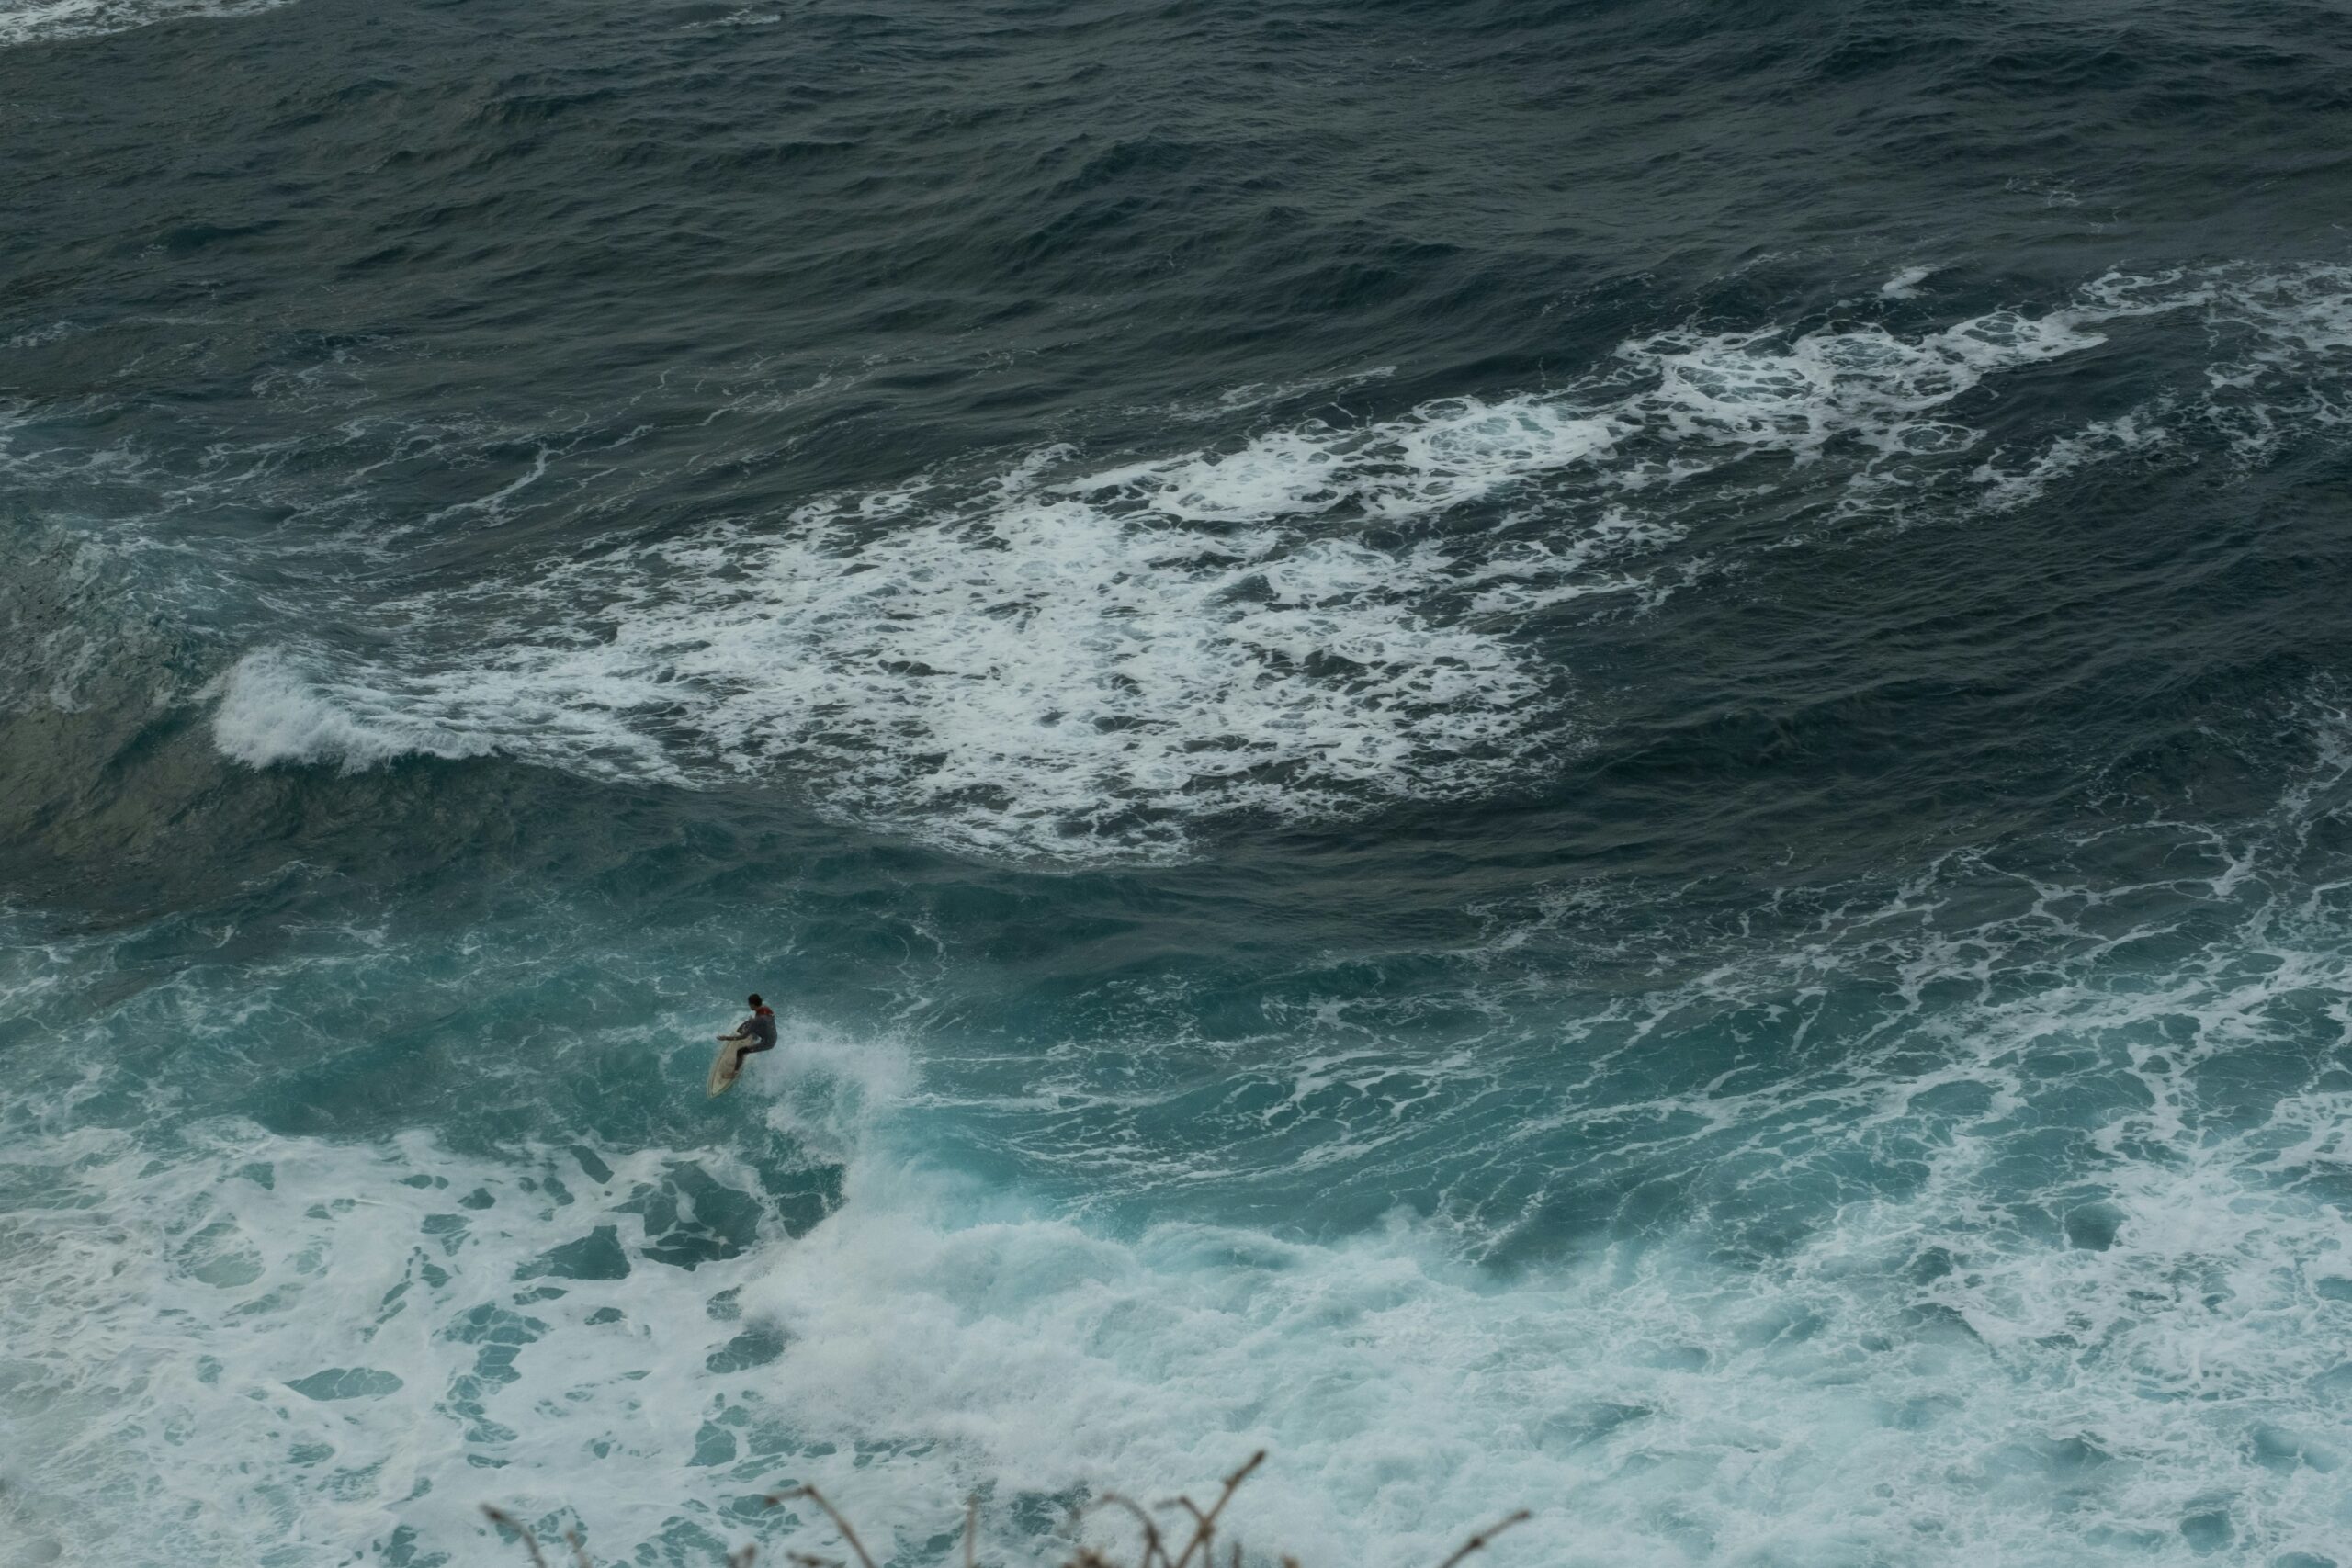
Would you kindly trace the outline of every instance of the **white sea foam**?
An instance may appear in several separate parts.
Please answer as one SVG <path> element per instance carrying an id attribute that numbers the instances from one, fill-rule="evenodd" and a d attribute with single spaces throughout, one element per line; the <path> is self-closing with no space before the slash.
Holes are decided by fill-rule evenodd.
<path id="1" fill-rule="evenodd" d="M 224 677 L 214 719 L 214 733 L 220 750 L 232 759 L 252 764 L 286 761 L 325 761 L 354 771 L 411 753 L 451 759 L 488 753 L 492 745 L 453 730 L 388 715 L 370 725 L 358 704 L 342 703 L 306 675 L 289 655 L 274 648 L 244 656 Z"/>
<path id="2" fill-rule="evenodd" d="M 1518 716 L 1541 700 L 1542 684 L 1494 632 L 1417 604 L 1450 585 L 1449 561 L 1435 546 L 1398 551 L 1266 526 L 1267 514 L 1339 504 L 1342 491 L 1400 511 L 1399 486 L 1453 493 L 1486 481 L 1477 473 L 1426 466 L 1397 480 L 1385 461 L 1352 470 L 1304 443 L 1273 442 L 1236 456 L 1127 469 L 1054 489 L 1033 488 L 1020 469 L 978 500 L 925 511 L 914 494 L 854 498 L 807 507 L 781 532 L 727 525 L 684 543 L 562 568 L 510 598 L 504 644 L 472 649 L 444 674 L 377 670 L 343 673 L 334 691 L 288 679 L 282 657 L 260 654 L 241 667 L 215 722 L 223 751 L 250 763 L 317 760 L 364 767 L 401 750 L 496 750 L 599 772 L 691 779 L 789 770 L 830 809 L 1000 852 L 1147 852 L 1180 840 L 1171 818 L 1202 810 L 1338 808 L 1351 792 L 1441 794 L 1494 783 L 1528 741 Z M 591 626 L 553 640 L 541 629 L 563 604 L 594 605 Z M 481 607 L 443 603 L 417 611 L 443 619 Z M 1498 439 L 1527 435 L 1519 421 L 1500 420 Z M 1207 519 L 1262 521 L 1220 529 Z"/>
<path id="3" fill-rule="evenodd" d="M 359 1148 L 215 1123 L 170 1157 L 104 1129 L 17 1138 L 10 1153 L 0 1428 L 10 1493 L 32 1496 L 18 1555 L 68 1538 L 95 1561 L 257 1562 L 493 1554 L 474 1505 L 492 1500 L 548 1528 L 579 1522 L 602 1559 L 684 1560 L 749 1538 L 775 1552 L 832 1549 L 821 1518 L 762 1514 L 748 1500 L 785 1480 L 815 1481 L 854 1515 L 876 1555 L 926 1561 L 952 1539 L 967 1489 L 984 1492 L 991 1555 L 1014 1563 L 1060 1560 L 1046 1526 L 1091 1487 L 1204 1484 L 1260 1445 L 1275 1456 L 1231 1516 L 1243 1540 L 1385 1568 L 1428 1562 L 1511 1506 L 1536 1509 L 1508 1561 L 1629 1563 L 2188 1564 L 2219 1540 L 2226 1562 L 2332 1551 L 2347 1521 L 2340 1479 L 2352 1442 L 2335 1400 L 2352 1297 L 2352 1229 L 2330 1203 L 2261 1182 L 2223 1156 L 2127 1163 L 2086 1201 L 2098 1235 L 2071 1243 L 2004 1222 L 1999 1106 L 1940 1147 L 1921 1190 L 1858 1202 L 1786 1258 L 1746 1265 L 1711 1247 L 1703 1216 L 1589 1259 L 1493 1279 L 1449 1262 L 1442 1238 L 1407 1223 L 1350 1242 L 1315 1246 L 1234 1227 L 1167 1223 L 1124 1240 L 958 1188 L 865 1141 L 844 1208 L 808 1235 L 684 1269 L 653 1260 L 639 1193 L 689 1159 L 728 1186 L 757 1190 L 723 1152 L 608 1149 L 597 1168 L 549 1150 L 495 1164 L 454 1156 L 421 1135 Z M 1892 1107 L 1938 1089 L 1933 1077 L 1881 1085 Z"/>
<path id="4" fill-rule="evenodd" d="M 2151 453 L 2172 445 L 2176 438 L 2163 422 L 2170 408 L 2156 406 L 2111 419 L 2090 422 L 2075 431 L 2053 439 L 2014 468 L 2001 466 L 2009 458 L 1989 459 L 1971 476 L 1985 485 L 1984 504 L 1992 510 L 2013 510 L 2039 501 L 2052 485 L 2075 473 L 2132 456 Z"/>
<path id="5" fill-rule="evenodd" d="M 989 484 L 945 494 L 926 484 L 813 502 L 779 526 L 726 523 L 682 543 L 625 549 L 519 582 L 398 607 L 413 622 L 497 628 L 442 671 L 343 668 L 333 683 L 291 679 L 275 652 L 239 669 L 217 722 L 222 750 L 242 761 L 371 765 L 407 749 L 440 757 L 488 750 L 577 769 L 695 781 L 737 773 L 797 778 L 830 810 L 988 852 L 1130 856 L 1181 852 L 1189 820 L 1247 810 L 1327 815 L 1389 796 L 1445 797 L 1503 785 L 1538 748 L 1560 744 L 1557 682 L 1514 639 L 1527 618 L 1577 598 L 1649 589 L 1641 563 L 1676 537 L 1670 522 L 1629 516 L 1607 493 L 1672 481 L 1674 456 L 1692 447 L 1781 450 L 1805 459 L 1854 434 L 1914 450 L 1927 438 L 1885 436 L 1889 418 L 1934 408 L 1998 363 L 2063 353 L 2077 341 L 2057 329 L 2003 317 L 1908 345 L 1882 333 L 1657 337 L 1627 347 L 1644 389 L 1595 406 L 1546 398 L 1444 401 L 1364 429 L 1293 426 L 1223 449 L 1049 479 L 1074 464 L 1066 447 L 1034 452 Z M 1578 474 L 1598 491 L 1544 538 L 1495 542 L 1487 532 L 1374 542 L 1367 529 L 1415 529 L 1537 479 Z M 1612 464 L 1628 438 L 1668 452 Z"/>
<path id="6" fill-rule="evenodd" d="M 542 739 L 575 749 L 583 761 L 662 777 L 665 769 L 660 751 L 642 736 L 605 720 L 595 703 L 549 703 L 548 690 L 511 691 L 482 672 L 405 682 L 401 697 L 371 689 L 364 681 L 324 678 L 313 671 L 325 658 L 273 647 L 247 653 L 219 682 L 212 729 L 221 753 L 254 767 L 288 761 L 324 762 L 352 773 L 413 755 L 451 760 L 526 751 L 536 726 Z M 496 713 L 496 724 L 476 722 L 479 712 Z"/>
<path id="7" fill-rule="evenodd" d="M 1259 1445 L 1274 1455 L 1233 1515 L 1245 1540 L 1323 1560 L 1424 1565 L 1512 1506 L 1537 1510 L 1497 1562 L 1940 1568 L 2341 1564 L 2351 1450 L 2351 1080 L 2340 1060 L 2352 966 L 2339 885 L 2293 874 L 2341 812 L 2352 754 L 2340 705 L 2315 700 L 2296 716 L 2313 755 L 2270 815 L 2256 823 L 2119 825 L 2018 857 L 1972 851 L 1890 885 L 1788 891 L 1711 938 L 1671 908 L 1661 953 L 1615 953 L 1651 979 L 1587 998 L 1622 1027 L 1587 1053 L 1540 1019 L 1541 1114 L 1491 1111 L 1499 1068 L 1454 1050 L 1415 1063 L 1382 1031 L 1349 1031 L 1350 1053 L 1296 1053 L 1302 1114 L 1368 1084 L 1440 1133 L 1443 1094 L 1488 1103 L 1490 1119 L 1450 1139 L 1439 1213 L 1325 1242 L 1193 1219 L 1120 1228 L 941 1168 L 959 1108 L 894 1052 L 821 1038 L 762 1066 L 765 1119 L 847 1165 L 843 1206 L 796 1240 L 768 1214 L 740 1255 L 663 1259 L 667 1222 L 641 1199 L 693 1166 L 716 1191 L 763 1190 L 729 1146 L 517 1147 L 479 1157 L 419 1134 L 359 1145 L 184 1116 L 165 1099 L 140 1134 L 119 1126 L 126 1067 L 53 1028 L 22 1035 L 0 1146 L 0 1515 L 17 1559 L 278 1563 L 493 1554 L 472 1506 L 492 1500 L 547 1526 L 580 1521 L 603 1561 L 707 1562 L 729 1541 L 831 1552 L 823 1523 L 750 1506 L 777 1482 L 813 1480 L 852 1510 L 872 1545 L 918 1562 L 949 1553 L 967 1490 L 981 1489 L 995 1560 L 1059 1562 L 1052 1526 L 1088 1487 L 1204 1484 Z M 59 996 L 113 987 L 141 935 L 0 945 L 0 1002 L 55 1019 Z M 1656 1202 L 1639 1226 L 1542 1213 L 1554 1173 L 1585 1158 L 1634 1160 Z M 1773 1016 L 1791 1043 L 1675 1089 L 1653 1074 L 1736 1010 Z M 244 974 L 176 990 L 186 1032 L 232 1049 L 255 1024 Z M 1515 963 L 1562 923 L 1584 950 L 1615 941 L 1591 905 L 1566 897 L 1499 931 L 1480 963 Z M 356 957 L 393 988 L 414 956 L 359 938 L 325 958 L 345 990 Z M 1544 1224 L 1585 1237 L 1488 1270 L 1464 1261 Z M 1415 1184 L 1389 1147 L 1353 1181 L 1399 1192 Z M 1528 1178 L 1515 1205 L 1480 1203 L 1470 1190 L 1497 1170 Z M 1073 1138 L 1059 1117 L 1022 1157 L 1034 1172 Z M 2146 867 L 2145 886 L 2068 866 Z"/>
<path id="8" fill-rule="evenodd" d="M 503 755 L 589 773 L 703 784 L 748 777 L 791 790 L 842 818 L 984 854 L 1128 859 L 1182 854 L 1200 823 L 1252 812 L 1303 819 L 1508 788 L 1577 737 L 1575 673 L 1544 664 L 1532 628 L 1576 601 L 1637 611 L 1689 579 L 1694 562 L 1675 559 L 1699 485 L 1777 495 L 1805 517 L 1905 517 L 2028 504 L 2058 478 L 2167 448 L 2188 428 L 2221 431 L 2246 461 L 2259 461 L 2286 429 L 2335 417 L 2335 367 L 2352 352 L 2345 274 L 2315 269 L 2101 277 L 2048 310 L 2001 310 L 1911 336 L 1871 322 L 1726 333 L 1683 329 L 1631 339 L 1595 374 L 1556 392 L 1436 401 L 1385 422 L 1288 424 L 1232 445 L 1101 467 L 1069 446 L 1040 447 L 979 481 L 919 475 L 887 490 L 818 497 L 783 518 L 729 518 L 667 544 L 615 543 L 586 558 L 391 605 L 351 605 L 391 657 L 262 649 L 229 685 L 217 732 L 239 761 L 370 767 L 396 755 Z M 1965 416 L 2005 376 L 2098 349 L 2115 330 L 2184 331 L 2220 341 L 2208 387 L 2092 421 L 2026 452 L 1994 447 Z M 575 434 L 499 473 L 477 508 L 567 506 Z M 599 446 L 595 475 L 615 495 L 614 465 Z"/>
<path id="9" fill-rule="evenodd" d="M 1914 265 L 1900 270 L 1883 283 L 1879 290 L 1883 297 L 1898 299 L 1915 299 L 1920 294 L 1919 285 L 1939 269 L 1931 265 Z"/>

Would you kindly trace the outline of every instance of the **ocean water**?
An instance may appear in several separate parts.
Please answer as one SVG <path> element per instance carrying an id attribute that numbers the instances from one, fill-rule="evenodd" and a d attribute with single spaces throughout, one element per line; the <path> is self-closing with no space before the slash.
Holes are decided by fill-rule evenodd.
<path id="1" fill-rule="evenodd" d="M 519 1564 L 484 1502 L 644 1568 L 841 1550 L 822 1517 L 759 1496 L 813 1482 L 900 1568 L 949 1562 L 976 1494 L 986 1562 L 1032 1565 L 1128 1539 L 1090 1496 L 1200 1492 L 1263 1447 L 1230 1516 L 1252 1561 L 1415 1568 L 1518 1506 L 1494 1568 L 2352 1568 L 2352 16 L 2321 3 L 1166 3 L 0 0 L 0 1568 Z M 778 1001 L 785 1043 L 715 1102 L 701 1076 L 750 989 Z"/>

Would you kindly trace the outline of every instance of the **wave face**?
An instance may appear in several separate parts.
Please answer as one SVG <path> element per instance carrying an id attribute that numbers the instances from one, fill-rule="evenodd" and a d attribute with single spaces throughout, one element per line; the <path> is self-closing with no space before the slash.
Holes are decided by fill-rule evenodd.
<path id="1" fill-rule="evenodd" d="M 2352 641 L 2346 635 L 2352 261 L 2335 227 L 2344 19 L 2329 8 L 1928 10 L 1272 5 L 1030 12 L 475 3 L 460 7 L 21 6 L 0 18 L 0 1564 L 441 1568 L 523 1557 L 481 1504 L 646 1568 L 842 1550 L 823 1517 L 759 1499 L 813 1482 L 892 1568 L 951 1561 L 973 1495 L 987 1562 L 1045 1564 L 1129 1541 L 1106 1489 L 1154 1501 L 1271 1454 L 1232 1506 L 1247 1561 L 1427 1565 L 1520 1506 L 1495 1568 L 2350 1568 Z M 779 1002 L 784 1044 L 710 1101 L 707 1055 L 754 987 Z"/>

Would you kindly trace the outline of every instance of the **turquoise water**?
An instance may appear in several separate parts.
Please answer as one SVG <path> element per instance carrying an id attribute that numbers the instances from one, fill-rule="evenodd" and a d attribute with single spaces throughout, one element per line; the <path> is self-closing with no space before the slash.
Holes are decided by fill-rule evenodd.
<path id="1" fill-rule="evenodd" d="M 1106 1486 L 1158 1499 L 1270 1450 L 1230 1517 L 1264 1561 L 1428 1564 L 1511 1508 L 1533 1513 L 1487 1560 L 1579 1568 L 2351 1567 L 2352 658 L 2345 605 L 2352 265 L 2341 237 L 2344 18 L 2320 7 L 1012 7 L 1 5 L 0 532 L 0 1565 L 519 1562 L 481 1503 L 644 1565 L 839 1549 L 821 1517 L 757 1501 L 788 1482 L 822 1486 L 889 1563 L 948 1562 L 977 1493 L 988 1562 L 1053 1562 L 1119 1525 L 1068 1514 Z M 777 1002 L 784 1043 L 715 1102 L 701 1078 L 750 989 Z"/>

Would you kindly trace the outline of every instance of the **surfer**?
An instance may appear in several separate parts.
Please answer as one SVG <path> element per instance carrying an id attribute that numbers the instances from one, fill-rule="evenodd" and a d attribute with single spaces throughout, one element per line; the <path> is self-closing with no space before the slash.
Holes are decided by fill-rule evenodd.
<path id="1" fill-rule="evenodd" d="M 760 995 L 754 992 L 747 999 L 752 1011 L 731 1034 L 719 1036 L 720 1043 L 737 1046 L 726 1072 L 726 1077 L 731 1080 L 750 1055 L 773 1049 L 777 1043 L 777 1029 L 773 1010 L 764 1005 Z"/>

